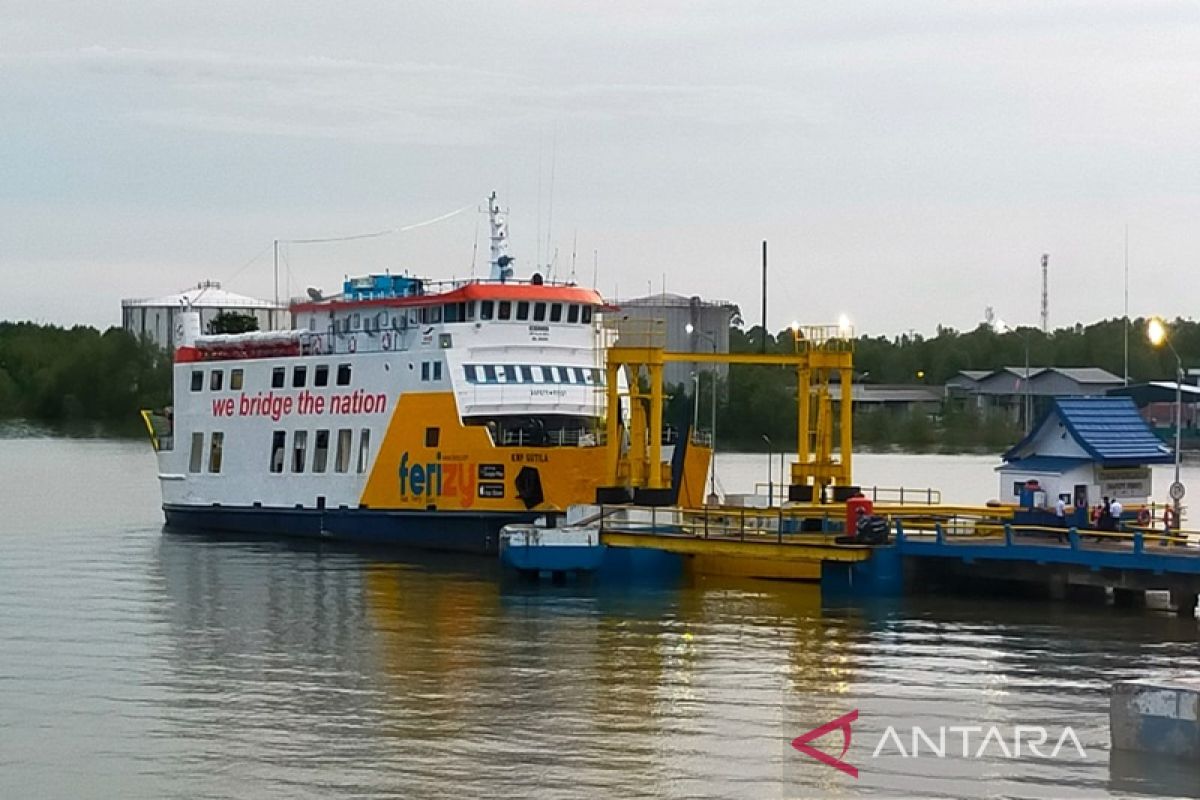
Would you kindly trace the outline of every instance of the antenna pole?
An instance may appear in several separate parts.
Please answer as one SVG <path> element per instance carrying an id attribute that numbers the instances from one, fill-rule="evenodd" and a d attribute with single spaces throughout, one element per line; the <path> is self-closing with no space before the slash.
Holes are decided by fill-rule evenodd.
<path id="1" fill-rule="evenodd" d="M 1041 323 L 1043 334 L 1048 333 L 1048 272 L 1049 254 L 1043 254 L 1041 259 L 1042 273 L 1041 315 Z"/>
<path id="2" fill-rule="evenodd" d="M 274 292 L 274 303 L 277 308 L 279 302 L 279 280 L 278 276 L 279 260 L 279 239 L 273 240 L 273 270 Z"/>
<path id="3" fill-rule="evenodd" d="M 766 354 L 766 344 L 767 330 L 766 326 L 767 304 L 767 241 L 763 239 L 762 246 L 762 286 L 761 309 L 761 326 L 762 330 L 761 339 L 760 352 Z"/>
<path id="4" fill-rule="evenodd" d="M 1124 385 L 1128 387 L 1129 379 L 1129 353 L 1128 349 L 1130 324 L 1129 311 L 1129 234 L 1128 223 L 1125 227 L 1124 254 Z"/>

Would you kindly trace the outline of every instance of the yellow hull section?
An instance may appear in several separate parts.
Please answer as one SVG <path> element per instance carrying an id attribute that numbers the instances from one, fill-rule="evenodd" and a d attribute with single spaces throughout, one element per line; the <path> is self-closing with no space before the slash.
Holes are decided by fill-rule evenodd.
<path id="1" fill-rule="evenodd" d="M 565 510 L 569 505 L 594 502 L 596 488 L 604 482 L 607 450 L 606 446 L 496 447 L 484 426 L 463 425 L 452 393 L 406 393 L 399 397 L 359 501 L 364 506 L 383 509 L 468 511 L 484 512 Z M 691 507 L 701 506 L 710 453 L 708 448 L 688 447 L 681 484 L 680 503 Z M 530 504 L 518 494 L 517 485 L 538 486 L 541 501 Z"/>

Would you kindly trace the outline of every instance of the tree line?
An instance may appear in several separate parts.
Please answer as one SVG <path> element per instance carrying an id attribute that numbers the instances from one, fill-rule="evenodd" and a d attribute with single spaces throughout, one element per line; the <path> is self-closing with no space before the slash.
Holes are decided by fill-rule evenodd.
<path id="1" fill-rule="evenodd" d="M 940 387 L 961 371 L 1020 366 L 1042 367 L 1100 367 L 1120 377 L 1124 375 L 1126 322 L 1121 317 L 1044 332 L 1030 326 L 1002 332 L 985 323 L 966 333 L 940 325 L 932 338 L 911 332 L 897 336 L 860 336 L 854 342 L 855 380 L 872 384 L 902 384 Z M 719 447 L 738 449 L 765 449 L 764 434 L 777 446 L 794 447 L 796 432 L 795 372 L 791 368 L 734 364 L 718 387 L 717 430 Z M 1015 442 L 1021 432 L 1013 421 L 1000 415 L 986 416 L 974 409 L 945 405 L 935 414 L 885 409 L 856 410 L 854 418 L 855 445 L 949 450 L 1000 449 Z M 1130 383 L 1174 379 L 1176 360 L 1168 347 L 1153 348 L 1146 334 L 1146 318 L 1129 321 L 1128 358 Z M 792 353 L 797 345 L 790 328 L 771 334 L 757 325 L 746 330 L 730 329 L 730 352 Z M 1169 324 L 1170 340 L 1185 366 L 1200 366 L 1200 323 L 1179 319 Z M 681 429 L 690 422 L 694 408 L 691 384 L 671 387 L 666 418 Z M 707 429 L 711 406 L 710 373 L 700 366 L 699 428 Z"/>
<path id="2" fill-rule="evenodd" d="M 0 322 L 0 419 L 20 418 L 50 423 L 103 422 L 123 427 L 135 425 L 140 407 L 161 407 L 171 402 L 171 360 L 163 350 L 116 327 L 102 332 L 89 326 L 62 327 L 25 322 Z"/>

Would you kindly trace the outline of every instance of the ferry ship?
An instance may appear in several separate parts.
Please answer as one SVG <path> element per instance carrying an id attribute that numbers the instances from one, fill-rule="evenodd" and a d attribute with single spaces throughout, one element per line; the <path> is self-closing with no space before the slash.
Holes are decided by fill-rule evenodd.
<path id="1" fill-rule="evenodd" d="M 489 199 L 491 270 L 488 279 L 440 282 L 405 275 L 375 274 L 346 280 L 339 295 L 327 297 L 312 289 L 307 300 L 291 303 L 292 330 L 203 336 L 198 313 L 182 313 L 176 334 L 172 408 L 144 414 L 156 451 L 167 527 L 239 533 L 333 538 L 446 550 L 495 553 L 501 526 L 557 514 L 573 504 L 612 499 L 609 447 L 628 453 L 629 436 L 606 441 L 606 414 L 618 414 L 623 434 L 631 411 L 626 376 L 619 372 L 619 408 L 607 409 L 604 312 L 611 310 L 595 289 L 549 281 L 536 274 L 525 280 L 515 279 L 505 216 L 493 194 Z M 696 498 L 680 497 L 678 487 L 662 502 L 696 502 L 704 484 L 711 450 L 684 440 L 665 443 L 659 468 L 676 476 L 673 485 L 695 487 Z"/>

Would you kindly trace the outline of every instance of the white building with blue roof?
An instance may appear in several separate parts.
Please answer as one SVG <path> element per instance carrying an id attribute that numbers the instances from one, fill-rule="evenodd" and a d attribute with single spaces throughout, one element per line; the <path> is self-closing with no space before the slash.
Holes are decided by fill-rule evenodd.
<path id="1" fill-rule="evenodd" d="M 1035 505 L 1052 509 L 1059 495 L 1075 508 L 1087 508 L 1105 497 L 1118 498 L 1126 505 L 1146 503 L 1153 491 L 1150 464 L 1173 462 L 1173 453 L 1151 430 L 1129 397 L 1086 396 L 1053 398 L 1049 407 L 1027 436 L 1003 455 L 1004 464 L 997 468 L 1000 478 L 1000 500 L 1020 504 L 1023 494 L 1036 487 Z"/>

